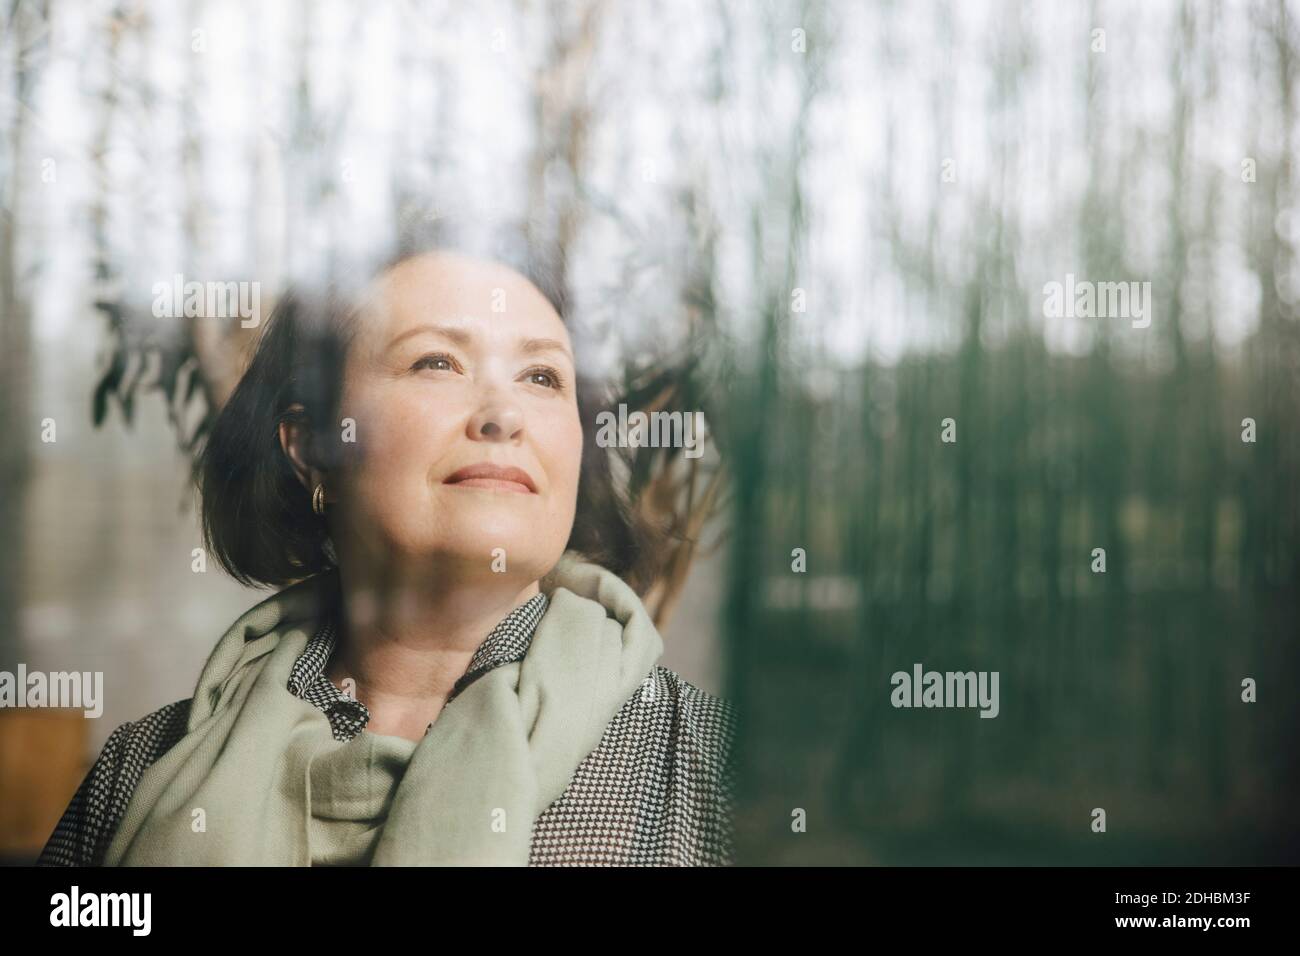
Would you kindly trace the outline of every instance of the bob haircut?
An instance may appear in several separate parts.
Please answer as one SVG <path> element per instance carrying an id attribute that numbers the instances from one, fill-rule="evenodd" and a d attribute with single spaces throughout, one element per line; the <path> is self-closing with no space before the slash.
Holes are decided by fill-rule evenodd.
<path id="1" fill-rule="evenodd" d="M 337 427 L 344 360 L 356 331 L 361 283 L 329 282 L 291 290 L 280 299 L 256 341 L 250 363 L 214 422 L 196 464 L 204 542 L 224 570 L 245 586 L 282 587 L 337 566 L 324 517 L 313 513 L 310 494 L 298 479 L 281 447 L 278 431 L 281 421 L 304 421 L 317 436 Z M 597 414 L 604 408 L 593 380 L 576 375 L 575 390 L 584 441 L 574 524 L 567 546 L 624 578 L 639 592 L 649 585 L 635 573 L 646 557 L 652 536 L 615 488 L 607 452 L 594 441 Z M 525 244 L 493 250 L 484 256 L 515 270 L 534 284 L 565 322 L 569 319 L 561 269 L 540 261 Z M 407 259 L 432 251 L 477 251 L 452 243 L 407 243 L 376 269 L 360 271 L 362 280 L 376 278 Z M 316 466 L 327 471 L 340 464 L 338 442 L 312 442 Z"/>

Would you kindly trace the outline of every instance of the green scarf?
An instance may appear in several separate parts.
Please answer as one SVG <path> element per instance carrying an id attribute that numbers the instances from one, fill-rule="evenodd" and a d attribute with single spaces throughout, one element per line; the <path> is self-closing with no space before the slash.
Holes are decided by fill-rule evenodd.
<path id="1" fill-rule="evenodd" d="M 450 701 L 421 741 L 364 733 L 346 743 L 333 740 L 326 714 L 287 689 L 290 670 L 318 627 L 325 587 L 322 574 L 284 589 L 243 614 L 219 641 L 198 679 L 185 736 L 144 772 L 107 851 L 104 865 L 306 865 L 358 858 L 373 865 L 527 865 L 534 821 L 565 790 L 580 762 L 597 746 L 609 722 L 649 675 L 663 651 L 662 640 L 636 592 L 611 572 L 568 551 L 541 585 L 551 599 L 523 660 L 494 667 Z"/>

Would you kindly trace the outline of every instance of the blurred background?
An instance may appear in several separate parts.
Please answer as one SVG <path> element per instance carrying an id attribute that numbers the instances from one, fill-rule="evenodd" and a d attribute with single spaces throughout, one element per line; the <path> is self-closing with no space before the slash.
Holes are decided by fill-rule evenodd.
<path id="1" fill-rule="evenodd" d="M 0 709 L 0 855 L 32 860 L 103 741 L 118 724 L 190 695 L 207 653 L 234 617 L 265 596 L 193 565 L 200 539 L 188 469 L 256 334 L 234 319 L 154 317 L 155 282 L 258 281 L 264 315 L 286 288 L 341 269 L 414 224 L 454 221 L 465 243 L 487 242 L 493 223 L 516 222 L 562 266 L 579 360 L 635 407 L 704 410 L 715 445 L 694 465 L 669 452 L 621 463 L 631 498 L 681 544 L 648 600 L 665 633 L 665 665 L 740 707 L 740 862 L 812 864 L 1295 863 L 1300 614 L 1300 207 L 1298 191 L 1300 4 L 1283 2 L 611 2 L 315 2 L 6 0 L 0 69 L 0 669 L 104 671 L 104 715 Z M 892 708 L 890 674 L 925 669 L 1000 673 L 1000 711 Z M 1149 327 L 1119 316 L 1048 317 L 1046 285 L 1079 281 L 1150 283 Z"/>

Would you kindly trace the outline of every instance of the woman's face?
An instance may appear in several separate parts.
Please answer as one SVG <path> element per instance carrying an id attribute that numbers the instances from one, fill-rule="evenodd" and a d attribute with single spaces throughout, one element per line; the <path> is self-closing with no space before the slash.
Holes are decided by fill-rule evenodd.
<path id="1" fill-rule="evenodd" d="M 550 571 L 565 549 L 574 521 L 583 439 L 575 395 L 575 367 L 569 335 L 557 313 L 532 283 L 505 265 L 442 251 L 405 260 L 373 285 L 345 362 L 341 402 L 342 468 L 326 480 L 333 533 L 342 562 L 352 554 L 405 564 L 428 564 L 461 576 L 505 571 L 512 580 L 533 581 Z M 349 443 L 346 427 L 349 418 L 355 421 L 355 439 Z"/>

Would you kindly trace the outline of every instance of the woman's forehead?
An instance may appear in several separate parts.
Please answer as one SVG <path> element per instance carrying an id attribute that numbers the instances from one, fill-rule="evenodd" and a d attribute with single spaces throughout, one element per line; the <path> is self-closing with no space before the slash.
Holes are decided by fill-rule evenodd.
<path id="1" fill-rule="evenodd" d="M 435 251 L 408 258 L 387 271 L 377 279 L 367 300 L 371 309 L 380 313 L 386 331 L 399 334 L 408 327 L 432 321 L 455 320 L 462 322 L 491 321 L 494 326 L 508 325 L 545 331 L 552 336 L 564 333 L 562 321 L 551 304 L 529 279 L 505 264 L 452 251 Z"/>

